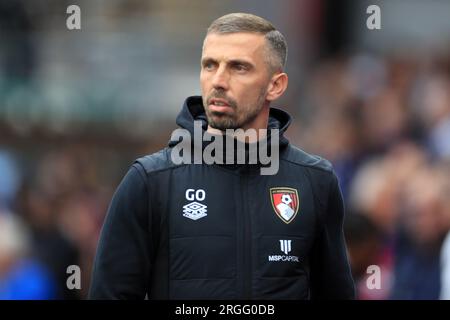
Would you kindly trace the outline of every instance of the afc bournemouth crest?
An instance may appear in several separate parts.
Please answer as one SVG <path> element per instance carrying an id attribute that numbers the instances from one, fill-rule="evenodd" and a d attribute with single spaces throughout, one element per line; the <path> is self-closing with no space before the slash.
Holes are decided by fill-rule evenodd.
<path id="1" fill-rule="evenodd" d="M 270 188 L 270 195 L 273 208 L 278 216 L 284 223 L 289 224 L 294 219 L 297 214 L 299 207 L 299 199 L 297 190 L 292 188 L 283 187 Z"/>

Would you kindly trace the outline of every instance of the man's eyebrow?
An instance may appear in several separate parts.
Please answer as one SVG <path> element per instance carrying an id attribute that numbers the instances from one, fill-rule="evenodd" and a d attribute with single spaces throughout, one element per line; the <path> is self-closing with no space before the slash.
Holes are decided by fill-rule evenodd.
<path id="1" fill-rule="evenodd" d="M 205 57 L 201 59 L 201 64 L 203 65 L 207 63 L 216 63 L 218 62 L 214 59 L 210 57 Z"/>
<path id="2" fill-rule="evenodd" d="M 232 60 L 228 60 L 227 63 L 229 65 L 235 66 L 236 65 L 241 65 L 247 68 L 254 68 L 254 64 L 248 61 L 240 59 L 230 59 Z M 201 59 L 201 64 L 204 65 L 208 63 L 217 63 L 219 62 L 215 59 L 210 57 L 205 57 Z"/>

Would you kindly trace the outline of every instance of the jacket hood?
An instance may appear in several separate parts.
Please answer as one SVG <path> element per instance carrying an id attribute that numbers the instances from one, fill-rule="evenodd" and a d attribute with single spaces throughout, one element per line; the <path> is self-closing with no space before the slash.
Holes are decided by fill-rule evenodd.
<path id="1" fill-rule="evenodd" d="M 184 102 L 181 111 L 177 117 L 176 122 L 178 126 L 187 130 L 193 135 L 194 131 L 194 121 L 197 120 L 202 122 L 202 128 L 203 132 L 206 131 L 208 126 L 207 119 L 201 96 L 189 96 Z M 284 137 L 284 133 L 290 125 L 292 118 L 288 113 L 280 109 L 271 107 L 269 114 L 268 129 L 279 129 L 280 133 L 280 149 L 289 144 L 288 138 Z M 168 145 L 172 147 L 177 144 L 179 141 L 170 140 Z M 267 134 L 271 134 L 269 130 Z"/>

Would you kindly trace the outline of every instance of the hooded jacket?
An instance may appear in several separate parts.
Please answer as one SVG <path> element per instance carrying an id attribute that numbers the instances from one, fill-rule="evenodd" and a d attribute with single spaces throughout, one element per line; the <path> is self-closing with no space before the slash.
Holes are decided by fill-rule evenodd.
<path id="1" fill-rule="evenodd" d="M 291 117 L 282 110 L 270 108 L 269 128 L 280 129 L 279 150 L 279 169 L 275 175 L 260 175 L 260 164 L 174 164 L 170 153 L 180 141 L 170 141 L 167 148 L 136 160 L 118 187 L 110 204 L 101 233 L 93 270 L 89 295 L 93 299 L 216 299 L 354 299 L 354 287 L 346 252 L 343 230 L 344 206 L 337 178 L 330 163 L 326 160 L 306 153 L 290 144 L 283 134 L 291 122 Z M 207 123 L 201 97 L 187 97 L 176 124 L 194 134 L 194 120 L 202 120 L 202 128 L 206 131 Z"/>

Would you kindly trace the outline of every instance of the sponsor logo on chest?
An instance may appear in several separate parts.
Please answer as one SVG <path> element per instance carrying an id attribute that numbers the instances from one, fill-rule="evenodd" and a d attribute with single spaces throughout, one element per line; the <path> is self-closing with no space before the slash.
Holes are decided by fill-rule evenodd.
<path id="1" fill-rule="evenodd" d="M 279 240 L 280 246 L 280 251 L 285 254 L 283 255 L 279 254 L 275 255 L 269 255 L 268 257 L 268 261 L 275 262 L 281 262 L 279 261 L 286 262 L 299 262 L 299 257 L 294 255 L 289 255 L 292 249 L 292 240 Z"/>

